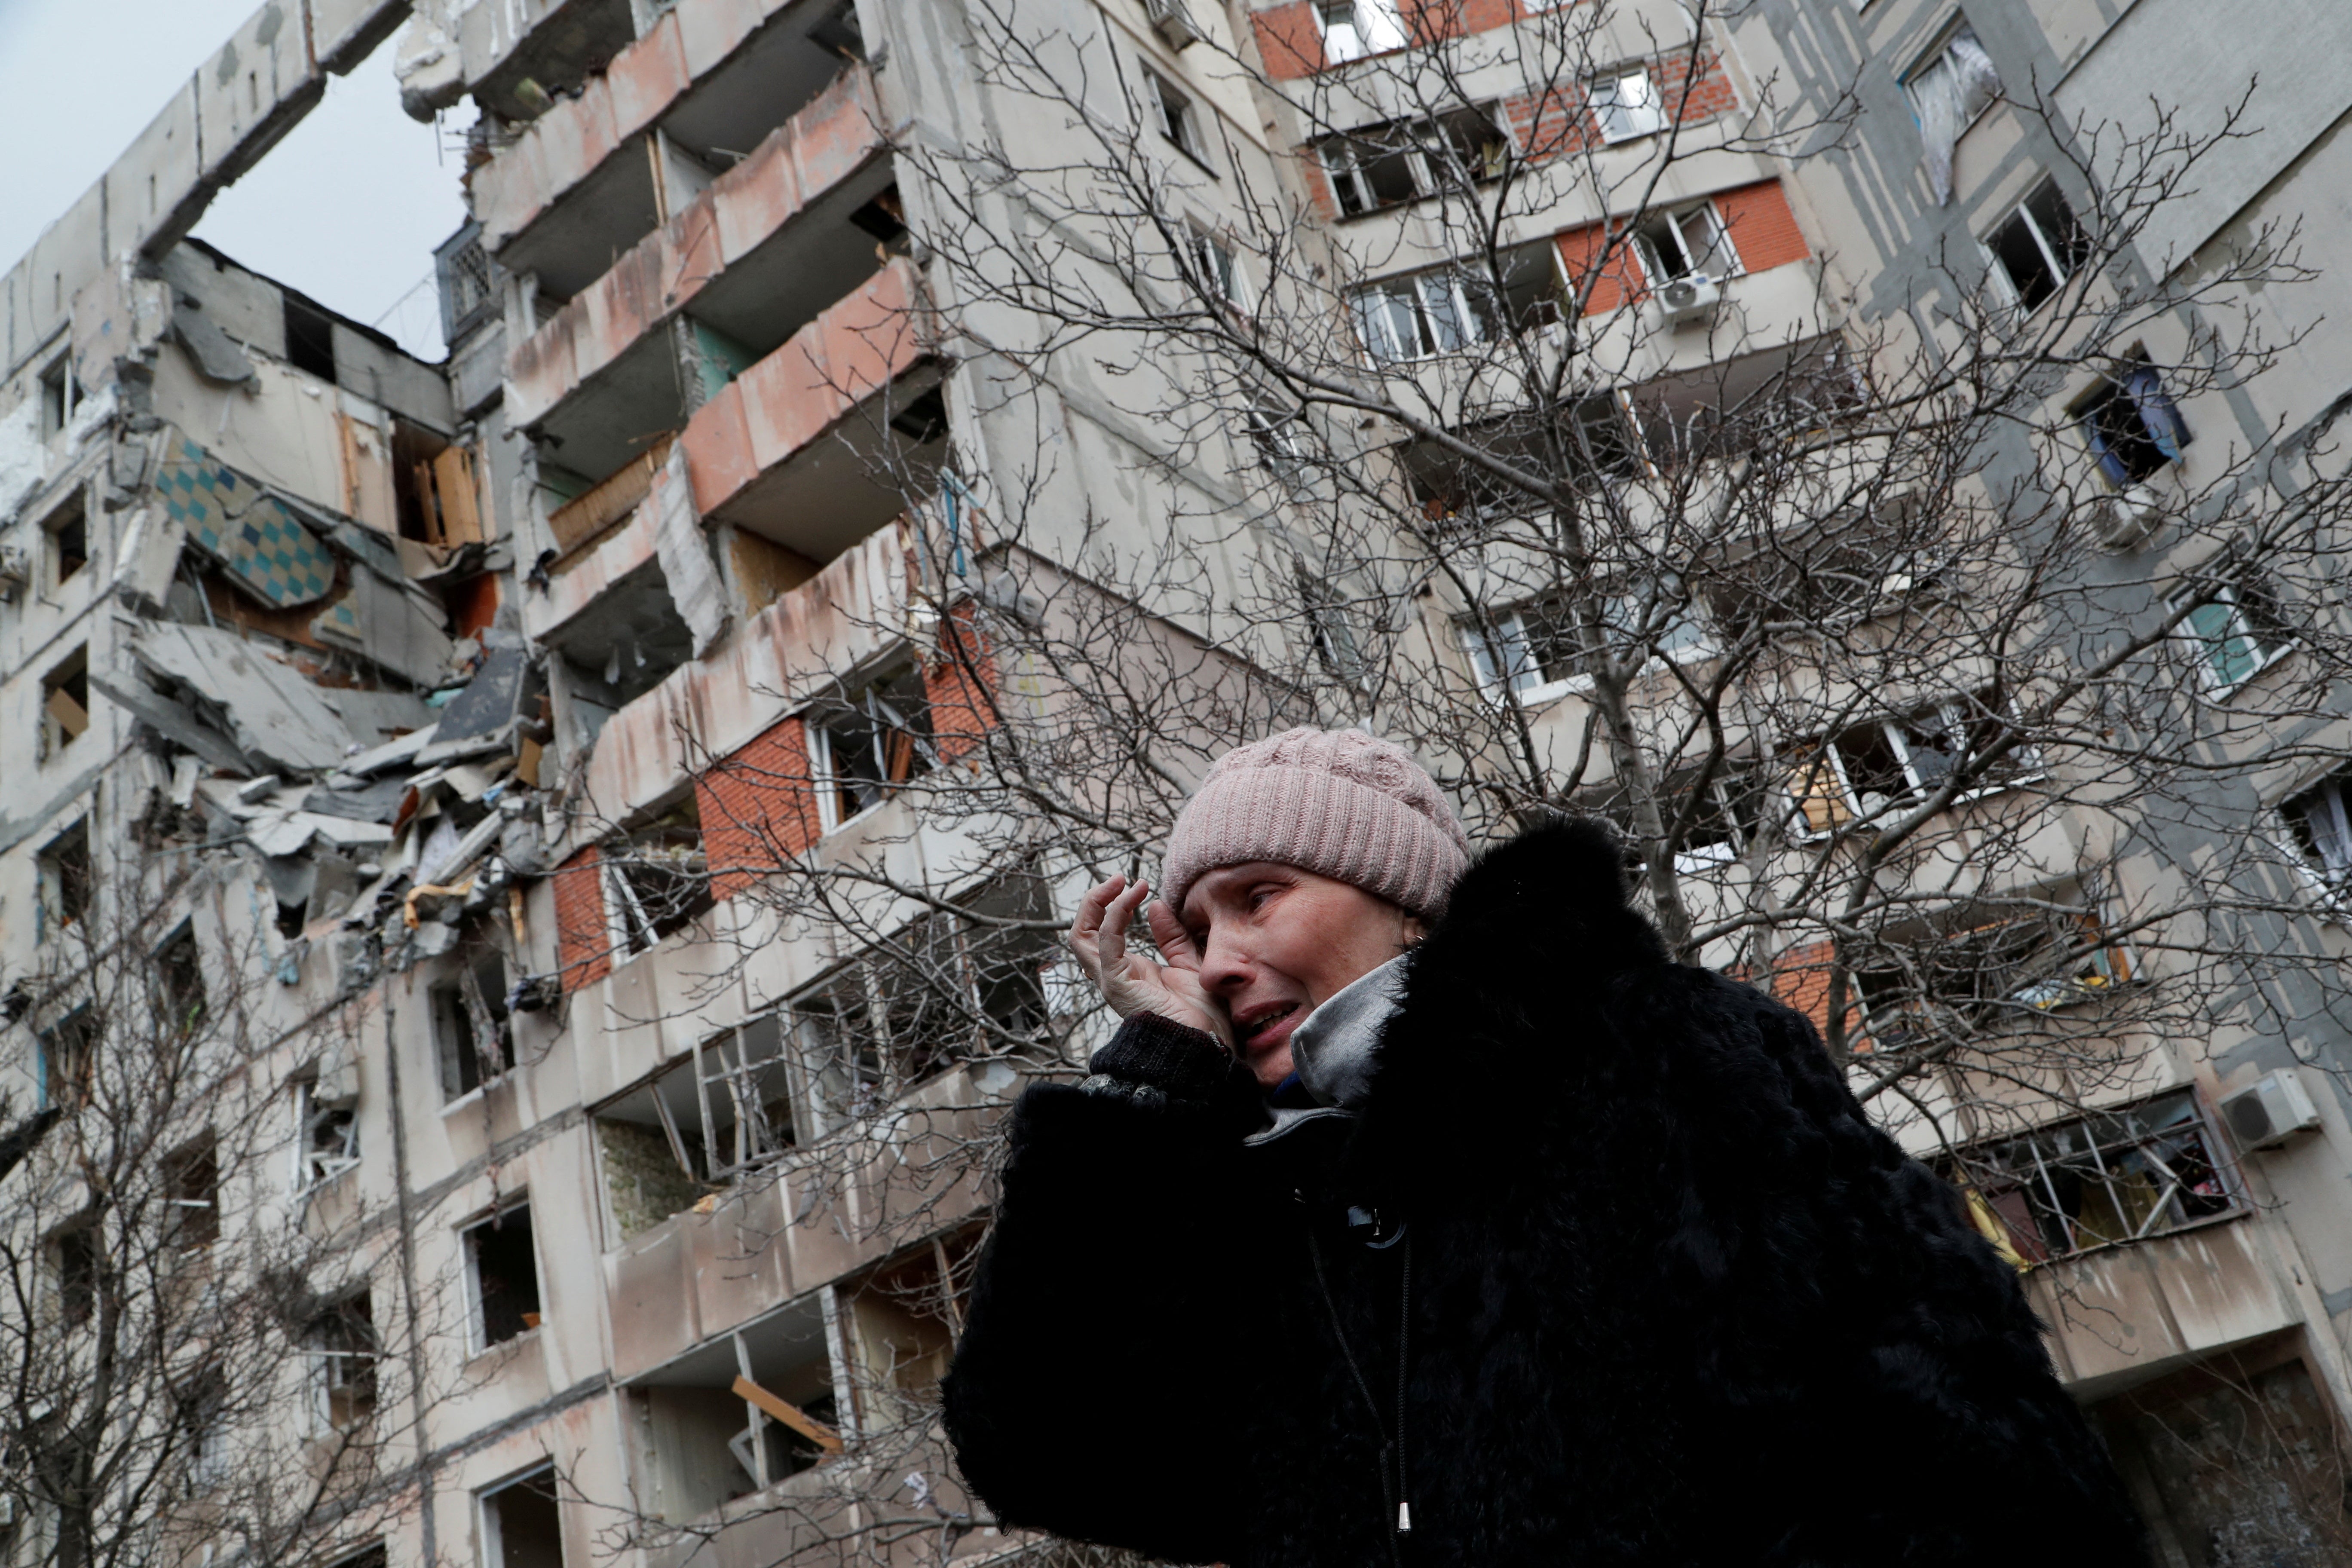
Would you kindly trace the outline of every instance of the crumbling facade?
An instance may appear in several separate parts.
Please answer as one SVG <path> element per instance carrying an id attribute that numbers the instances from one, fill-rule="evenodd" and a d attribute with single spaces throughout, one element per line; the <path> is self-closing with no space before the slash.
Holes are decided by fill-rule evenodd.
<path id="1" fill-rule="evenodd" d="M 923 1397 L 943 1371 L 959 1324 L 955 1285 L 984 1221 L 987 1127 L 1028 1076 L 1082 1058 L 1091 1024 L 1051 937 L 1070 892 L 1100 867 L 1024 838 L 1016 825 L 1068 781 L 1018 776 L 1023 713 L 1050 727 L 1082 664 L 1055 584 L 1084 579 L 1099 542 L 1169 548 L 1215 585 L 1230 619 L 1271 573 L 1284 530 L 1253 486 L 1298 484 L 1280 421 L 1174 441 L 1132 393 L 1136 368 L 1065 356 L 973 279 L 1051 258 L 1075 278 L 1123 266 L 1082 205 L 983 205 L 982 167 L 1052 171 L 1074 128 L 1116 121 L 1129 153 L 1171 173 L 1183 279 L 1247 318 L 1276 276 L 1232 238 L 1267 192 L 1300 213 L 1297 273 L 1328 280 L 1330 332 L 1377 368 L 1587 315 L 1668 423 L 1726 394 L 1717 313 L 1737 311 L 1741 376 L 1765 382 L 1836 363 L 1843 321 L 1916 310 L 1930 242 L 1980 245 L 2027 302 L 2069 271 L 2063 148 L 1996 102 L 2000 84 L 2055 84 L 2062 108 L 2112 114 L 2158 68 L 2162 4 L 1822 7 L 1765 4 L 1694 38 L 1675 6 L 1619 8 L 1582 37 L 1600 74 L 1531 82 L 1502 54 L 1457 89 L 1484 106 L 1424 124 L 1359 68 L 1450 37 L 1536 26 L 1547 7 L 1067 0 L 1054 13 L 1118 68 L 1042 108 L 980 66 L 994 11 L 853 0 L 271 0 L 0 285 L 0 1012 L 10 1121 L 0 1163 L 46 1184 L 9 1305 L 27 1357 L 103 1321 L 110 1210 L 85 1159 L 77 1174 L 39 1164 L 128 1094 L 89 974 L 127 960 L 188 1020 L 244 1020 L 206 1052 L 237 1137 L 156 1113 L 173 1259 L 233 1249 L 272 1226 L 331 1238 L 335 1287 L 278 1310 L 294 1352 L 247 1412 L 299 1410 L 299 1461 L 331 1478 L 355 1432 L 376 1435 L 329 1507 L 239 1533 L 216 1477 L 268 1441 L 175 1391 L 158 1470 L 235 1541 L 174 1537 L 179 1553 L 574 1568 L 604 1559 L 915 1558 L 1002 1552 L 930 1435 Z M 2263 1484 L 2298 1487 L 2340 1462 L 2352 1403 L 2344 1046 L 2323 999 L 2292 1040 L 2218 1030 L 2129 1043 L 2132 1061 L 2064 1113 L 1935 1102 L 1905 1128 L 1953 1166 L 1987 1235 L 2028 1269 L 2062 1374 L 2097 1409 L 2172 1562 L 2217 1564 L 2256 1537 L 2224 1438 L 2265 1434 Z M 447 358 L 434 366 L 185 237 L 210 197 L 383 45 L 396 49 L 413 112 L 470 98 L 484 111 L 465 176 L 473 222 L 441 247 Z M 2110 473 L 2120 549 L 2156 538 L 2182 435 L 2309 452 L 2339 410 L 2316 339 L 2291 373 L 2174 407 L 2136 394 Z M 1491 299 L 1447 281 L 1445 157 L 1476 184 L 1537 147 L 1636 159 L 1655 138 L 1687 139 L 1673 190 L 1643 195 L 1635 247 L 1604 185 L 1514 214 Z M 2338 106 L 2302 86 L 2179 226 L 2137 240 L 2161 272 L 2249 241 L 2328 178 Z M 1506 687 L 1564 757 L 1589 689 L 1541 648 L 1541 605 L 1483 617 L 1440 593 L 1412 613 L 1431 684 Z M 1365 711 L 1234 675 L 1280 639 L 1136 594 L 1154 682 L 1258 723 Z M 2305 828 L 2294 853 L 2331 889 L 2352 843 L 2324 766 L 2285 768 L 2265 800 L 2231 805 L 2246 832 L 2293 837 L 2335 801 L 2334 837 Z M 1367 439 L 1363 463 L 1431 516 L 1454 515 L 1443 443 Z M 1780 783 L 1823 833 L 1868 807 L 1843 736 Z M 105 1555 L 42 1479 L 3 1540 L 67 1568 Z M 1768 131 L 1827 110 L 1859 83 L 1855 140 L 1836 156 L 1793 156 Z M 1800 949 L 1754 976 L 1823 1014 Z M 2256 28 L 2246 73 L 2307 46 Z M 1026 576 L 987 530 L 1021 510 Z M 1609 398 L 1575 405 L 1594 440 L 1617 444 Z M 1428 387 L 1440 423 L 1468 427 L 1460 388 Z M 1704 851 L 1762 838 L 1730 809 Z"/>

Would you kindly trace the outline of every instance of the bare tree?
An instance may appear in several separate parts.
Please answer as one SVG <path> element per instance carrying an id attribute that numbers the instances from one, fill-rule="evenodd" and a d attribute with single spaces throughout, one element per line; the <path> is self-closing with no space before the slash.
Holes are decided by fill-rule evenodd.
<path id="1" fill-rule="evenodd" d="M 827 931 L 844 967 L 786 1005 L 790 1047 L 812 1097 L 789 1154 L 797 1200 L 908 1244 L 979 1211 L 994 1110 L 1025 1077 L 1075 1069 L 1101 1022 L 1053 953 L 1073 888 L 1115 870 L 1149 873 L 1185 795 L 1223 749 L 1295 722 L 1367 724 L 1427 760 L 1483 841 L 1559 811 L 1607 817 L 1676 956 L 1746 977 L 1807 1010 L 1873 1113 L 1941 1148 L 1985 1227 L 2025 1264 L 2187 1224 L 2223 1199 L 2219 1150 L 2171 1121 L 2097 1130 L 2115 1159 L 2071 1180 L 2024 1181 L 2033 1129 L 2111 1095 L 2157 1037 L 2311 1029 L 2338 1003 L 2341 967 L 2313 919 L 2352 867 L 2331 728 L 2347 645 L 2330 572 L 2348 497 L 2326 431 L 2236 444 L 2197 412 L 2292 353 L 2239 309 L 2248 290 L 2312 281 L 2283 231 L 2215 267 L 2153 277 L 2135 244 L 2202 158 L 2252 129 L 2236 111 L 2125 137 L 2011 87 L 2054 169 L 2021 208 L 2031 249 L 1944 257 L 1945 306 L 1860 310 L 1830 256 L 1769 264 L 1759 210 L 1687 195 L 1730 159 L 1789 175 L 1837 160 L 1850 99 L 1784 103 L 1731 58 L 1738 4 L 1701 5 L 1669 36 L 1622 6 L 1559 6 L 1482 32 L 1433 5 L 1390 39 L 1333 35 L 1191 40 L 1185 89 L 1089 11 L 970 0 L 956 39 L 1007 113 L 898 147 L 931 344 L 950 372 L 956 435 L 944 459 L 884 467 L 907 499 L 905 591 L 870 629 L 908 649 L 902 665 L 803 683 L 799 750 L 706 759 L 693 905 L 728 904 L 712 977 L 782 930 Z M 913 1367 L 944 1342 L 916 1339 L 908 1363 L 869 1363 L 847 1461 L 758 1505 L 784 1556 L 956 1551 L 987 1522 L 953 1492 Z M 933 1260 L 920 1314 L 951 1341 L 963 1253 Z M 772 1128 L 725 1177 L 756 1184 L 788 1157 Z M 1203 107 L 1204 81 L 1248 107 L 1265 143 Z M 2268 827 L 2255 805 L 2292 773 L 2309 784 Z M 897 409 L 884 405 L 852 444 L 871 458 Z M 630 1542 L 681 1529 L 637 1517 L 614 1526 Z"/>
<path id="2" fill-rule="evenodd" d="M 49 847 L 43 862 L 44 963 L 12 981 L 5 1010 L 30 1047 L 39 1104 L 5 1106 L 0 1160 L 8 1220 L 0 1228 L 0 1489 L 8 1562 L 79 1568 L 199 1561 L 311 1565 L 372 1549 L 387 1519 L 415 1507 L 416 1422 L 433 1400 L 421 1349 L 447 1305 L 394 1260 L 402 1230 L 341 1178 L 359 1165 L 353 1107 L 362 1033 L 383 1021 L 354 1000 L 307 1016 L 286 980 L 296 957 L 272 960 L 246 914 L 268 889 L 254 858 L 222 855 L 203 815 L 135 784 L 143 756 L 131 756 L 110 798 L 136 802 L 128 833 L 97 834 L 94 814 Z"/>

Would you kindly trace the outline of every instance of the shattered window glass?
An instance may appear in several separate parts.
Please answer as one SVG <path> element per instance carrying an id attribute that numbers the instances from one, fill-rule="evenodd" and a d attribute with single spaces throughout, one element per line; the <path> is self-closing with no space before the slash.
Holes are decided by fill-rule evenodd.
<path id="1" fill-rule="evenodd" d="M 859 689 L 815 715 L 822 799 L 828 830 L 891 797 L 906 784 L 929 771 L 936 763 L 928 693 L 920 669 L 910 667 Z"/>
<path id="2" fill-rule="evenodd" d="M 1981 1230 L 2020 1265 L 2031 1265 L 2084 1251 L 2141 1240 L 2237 1210 L 2241 1202 L 2224 1177 L 2215 1142 L 2191 1090 L 2182 1089 L 2153 1100 L 1961 1152 L 1947 1172 L 1970 1196 L 1971 1217 Z"/>

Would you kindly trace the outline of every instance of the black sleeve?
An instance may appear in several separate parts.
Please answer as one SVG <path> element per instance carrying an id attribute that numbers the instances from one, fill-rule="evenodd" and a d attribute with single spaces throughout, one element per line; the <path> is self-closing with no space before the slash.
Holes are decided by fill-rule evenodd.
<path id="1" fill-rule="evenodd" d="M 966 1480 L 1003 1521 L 1191 1563 L 1230 1559 L 1237 1547 L 1233 1458 L 1236 1373 L 1246 1364 L 1238 1333 L 1258 1209 L 1240 1190 L 1240 1139 L 1261 1113 L 1255 1087 L 1213 1037 L 1159 1018 L 1137 1017 L 1123 1025 L 1083 1086 L 1039 1085 L 1025 1092 L 1010 1117 L 1009 1152 L 992 1237 L 979 1266 L 961 1343 L 943 1391 L 946 1427 Z"/>
<path id="2" fill-rule="evenodd" d="M 2137 1520 L 2101 1444 L 2055 1377 L 2016 1274 L 1969 1226 L 1954 1190 L 1871 1124 L 1807 1019 L 1748 989 L 1716 980 L 1688 999 L 1701 1026 L 1676 1030 L 1675 1103 L 1685 1113 L 1673 1160 L 1686 1180 L 1669 1275 L 1692 1304 L 1703 1384 L 1723 1418 L 1713 1429 L 1759 1494 L 1758 1505 L 1814 1492 L 1793 1556 L 1831 1565 L 1982 1563 L 2030 1540 L 2053 1562 L 2112 1568 L 2145 1562 Z M 1852 1467 L 1870 1476 L 1847 1487 L 1832 1479 Z"/>

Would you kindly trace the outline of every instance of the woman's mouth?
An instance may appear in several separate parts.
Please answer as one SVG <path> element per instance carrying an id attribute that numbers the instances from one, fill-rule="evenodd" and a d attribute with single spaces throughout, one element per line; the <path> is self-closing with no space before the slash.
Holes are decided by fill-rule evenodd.
<path id="1" fill-rule="evenodd" d="M 1286 1039 L 1297 1020 L 1303 1016 L 1305 1009 L 1301 1004 L 1294 1002 L 1280 1005 L 1261 1012 L 1255 1011 L 1236 1023 L 1236 1037 L 1243 1048 L 1255 1054 L 1265 1052 Z"/>

